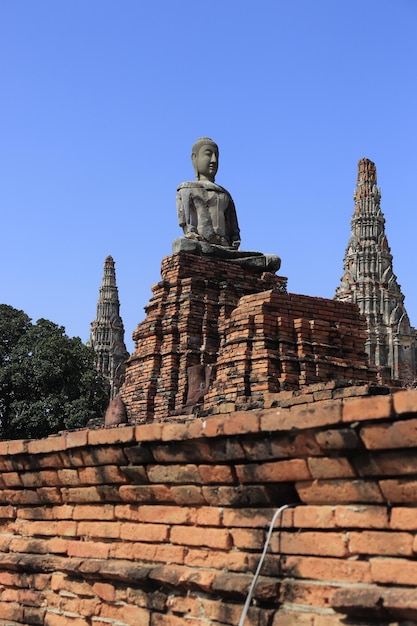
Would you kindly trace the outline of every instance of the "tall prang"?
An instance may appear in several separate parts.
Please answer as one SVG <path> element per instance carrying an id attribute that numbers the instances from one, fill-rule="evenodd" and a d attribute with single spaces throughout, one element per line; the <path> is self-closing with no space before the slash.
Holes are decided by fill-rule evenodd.
<path id="1" fill-rule="evenodd" d="M 335 295 L 336 300 L 356 303 L 367 322 L 366 350 L 372 363 L 376 365 L 382 378 L 396 380 L 405 385 L 416 379 L 416 331 L 411 326 L 404 304 L 404 297 L 393 270 L 393 260 L 385 232 L 385 219 L 380 207 L 381 193 L 377 185 L 376 165 L 368 159 L 362 158 L 358 164 L 357 186 L 354 193 L 354 211 L 351 221 L 351 234 L 344 257 L 344 273 Z"/>
<path id="2" fill-rule="evenodd" d="M 125 368 L 125 363 L 129 355 L 124 342 L 124 328 L 120 313 L 120 306 L 115 271 L 115 264 L 112 256 L 107 256 L 104 263 L 104 271 L 97 304 L 96 318 L 91 324 L 90 338 L 87 343 L 96 351 L 96 368 L 102 374 L 108 385 L 110 400 L 116 396 L 124 380 Z"/>

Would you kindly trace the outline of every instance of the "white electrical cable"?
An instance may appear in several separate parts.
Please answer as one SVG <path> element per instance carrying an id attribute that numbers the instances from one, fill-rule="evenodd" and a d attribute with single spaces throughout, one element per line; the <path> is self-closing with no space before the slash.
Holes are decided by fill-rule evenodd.
<path id="1" fill-rule="evenodd" d="M 248 593 L 245 603 L 238 626 L 244 626 L 244 624 L 251 601 L 252 597 L 256 584 L 258 578 L 265 558 L 275 523 L 278 518 L 285 509 L 295 507 L 300 505 L 302 503 L 296 503 L 292 504 L 288 504 L 284 505 L 277 510 L 274 515 L 271 521 L 269 529 L 264 546 L 264 548 L 250 587 Z"/>

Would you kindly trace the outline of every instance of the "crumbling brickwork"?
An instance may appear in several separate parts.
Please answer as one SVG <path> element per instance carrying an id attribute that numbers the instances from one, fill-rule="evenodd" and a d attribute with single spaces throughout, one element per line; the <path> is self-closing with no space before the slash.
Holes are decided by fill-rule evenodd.
<path id="1" fill-rule="evenodd" d="M 211 366 L 212 377 L 201 403 L 200 413 L 209 414 L 262 405 L 266 393 L 300 389 L 305 385 L 332 379 L 365 382 L 376 381 L 376 369 L 370 365 L 364 351 L 366 326 L 356 304 L 286 293 L 286 280 L 271 273 L 260 274 L 232 263 L 182 253 L 169 256 L 162 263 L 162 280 L 153 287 L 153 296 L 146 309 L 146 318 L 134 332 L 135 350 L 127 363 L 126 378 L 121 393 L 130 421 L 157 419 L 181 410 L 187 402 L 189 387 L 189 367 Z"/>
<path id="2" fill-rule="evenodd" d="M 417 391 L 399 391 L 391 396 L 386 388 L 338 386 L 335 381 L 265 396 L 268 408 L 195 418 L 186 416 L 115 428 L 69 432 L 42 440 L 0 442 L 0 625 L 33 624 L 51 626 L 237 626 L 244 601 L 263 548 L 267 529 L 275 511 L 282 504 L 295 503 L 278 521 L 254 596 L 257 602 L 250 608 L 246 626 L 342 626 L 347 615 L 355 626 L 408 625 L 417 621 L 415 590 L 417 582 L 417 465 L 416 461 Z"/>

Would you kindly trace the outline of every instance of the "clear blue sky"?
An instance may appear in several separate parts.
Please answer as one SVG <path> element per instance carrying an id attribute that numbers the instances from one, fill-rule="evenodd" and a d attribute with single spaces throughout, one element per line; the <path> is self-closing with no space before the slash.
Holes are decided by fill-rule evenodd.
<path id="1" fill-rule="evenodd" d="M 417 227 L 417 4 L 416 0 L 214 0 L 206 4 L 195 0 L 0 0 L 0 151 L 1 185 L 0 302 L 22 309 L 34 320 L 43 317 L 66 327 L 67 334 L 87 340 L 94 316 L 105 256 L 114 256 L 128 351 L 132 351 L 131 333 L 144 316 L 143 308 L 151 298 L 151 286 L 160 279 L 160 260 L 171 253 L 172 240 L 182 234 L 176 222 L 175 196 L 178 183 L 194 178 L 190 157 L 192 143 L 200 136 L 211 136 L 220 145 L 220 166 L 216 181 L 231 192 L 237 208 L 242 237 L 241 247 L 282 256 L 281 275 L 287 276 L 289 292 L 332 298 L 342 276 L 342 262 L 349 235 L 358 160 L 365 156 L 376 163 L 388 238 L 412 326 L 417 326 L 417 300 L 415 246 Z"/>

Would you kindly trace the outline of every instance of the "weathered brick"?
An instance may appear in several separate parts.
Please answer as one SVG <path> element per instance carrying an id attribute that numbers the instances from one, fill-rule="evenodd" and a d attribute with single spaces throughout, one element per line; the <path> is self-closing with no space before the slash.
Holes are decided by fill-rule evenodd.
<path id="1" fill-rule="evenodd" d="M 290 409 L 272 409 L 264 412 L 261 417 L 261 430 L 278 430 L 305 429 L 336 424 L 342 421 L 342 400 L 324 400 L 316 403 L 293 407 Z"/>
<path id="2" fill-rule="evenodd" d="M 234 550 L 228 552 L 223 550 L 206 549 L 204 548 L 199 549 L 190 547 L 186 549 L 184 557 L 184 564 L 192 568 L 208 568 L 219 571 L 226 569 L 230 571 L 246 572 L 248 568 L 248 556 L 246 552 Z"/>
<path id="3" fill-rule="evenodd" d="M 353 422 L 389 418 L 393 416 L 393 407 L 392 396 L 388 395 L 378 395 L 362 398 L 351 398 L 343 400 L 343 422 Z"/>
<path id="4" fill-rule="evenodd" d="M 174 526 L 171 530 L 170 538 L 172 543 L 176 544 L 192 546 L 200 546 L 226 550 L 232 546 L 232 539 L 228 530 L 226 529 L 214 529 L 184 526 Z"/>
<path id="5" fill-rule="evenodd" d="M 280 531 L 273 534 L 270 545 L 271 552 L 279 554 L 294 554 L 313 555 L 337 557 L 343 557 L 349 555 L 348 546 L 348 533 L 299 531 L 294 533 Z"/>
<path id="6" fill-rule="evenodd" d="M 128 443 L 135 440 L 135 428 L 132 426 L 124 426 L 122 427 L 93 430 L 88 430 L 88 444 L 91 446 L 101 445 L 106 444 L 111 445 L 124 443 Z"/>
<path id="7" fill-rule="evenodd" d="M 409 478 L 411 479 L 403 479 L 381 480 L 379 482 L 380 487 L 383 494 L 387 501 L 391 503 L 404 503 L 404 504 L 416 502 L 417 496 L 417 480 Z"/>
<path id="8" fill-rule="evenodd" d="M 363 480 L 334 479 L 332 480 L 317 480 L 313 482 L 300 482 L 296 484 L 296 489 L 301 500 L 309 504 L 317 504 L 321 503 L 325 504 L 362 503 L 374 503 L 383 502 L 383 497 L 377 483 Z"/>
<path id="9" fill-rule="evenodd" d="M 398 558 L 370 558 L 370 565 L 373 583 L 392 584 L 408 586 L 417 586 L 417 562 Z"/>
<path id="10" fill-rule="evenodd" d="M 417 391 L 413 389 L 414 390 L 401 390 L 397 392 L 393 395 L 393 404 L 394 410 L 397 415 L 410 414 L 417 413 Z"/>
<path id="11" fill-rule="evenodd" d="M 165 542 L 168 538 L 169 527 L 167 525 L 159 524 L 146 524 L 125 522 L 120 525 L 120 539 L 130 541 L 155 542 Z"/>
<path id="12" fill-rule="evenodd" d="M 165 502 L 172 502 L 173 498 L 169 487 L 165 485 L 122 485 L 119 489 L 120 498 L 124 501 L 133 503 L 138 502 L 142 503 Z"/>
<path id="13" fill-rule="evenodd" d="M 77 528 L 77 535 L 81 537 L 106 538 L 107 539 L 119 539 L 121 531 L 121 526 L 119 522 L 97 521 L 79 521 Z"/>
<path id="14" fill-rule="evenodd" d="M 147 474 L 150 482 L 155 483 L 166 483 L 170 484 L 181 483 L 189 484 L 190 483 L 201 483 L 201 478 L 199 474 L 197 466 L 193 464 L 188 464 L 186 465 L 170 465 L 166 466 L 162 465 L 152 465 L 147 467 Z"/>
<path id="15" fill-rule="evenodd" d="M 371 425 L 363 427 L 360 432 L 360 436 L 367 449 L 372 450 L 401 448 L 412 447 L 417 447 L 417 419 L 412 419 L 377 425 Z"/>
<path id="16" fill-rule="evenodd" d="M 72 518 L 75 520 L 90 520 L 111 521 L 115 520 L 115 505 L 103 503 L 101 504 L 85 505 L 81 504 L 75 505 L 72 512 Z"/>
<path id="17" fill-rule="evenodd" d="M 348 478 L 357 476 L 349 460 L 341 457 L 336 458 L 322 457 L 310 457 L 307 461 L 309 470 L 313 478 L 322 478 L 326 479 L 335 478 Z"/>
<path id="18" fill-rule="evenodd" d="M 390 527 L 394 530 L 417 530 L 417 511 L 416 507 L 410 507 L 395 507 L 391 510 L 390 523 Z"/>
<path id="19" fill-rule="evenodd" d="M 301 578 L 334 582 L 371 582 L 371 570 L 370 563 L 345 559 L 326 557 L 321 558 L 313 556 L 286 556 L 283 561 L 283 571 L 285 575 Z"/>
<path id="20" fill-rule="evenodd" d="M 181 507 L 173 505 L 169 506 L 159 505 L 156 504 L 152 506 L 148 505 L 116 505 L 115 510 L 116 519 L 132 521 L 157 523 L 172 524 L 179 524 L 194 523 L 196 515 L 196 510 L 189 507 Z"/>
<path id="21" fill-rule="evenodd" d="M 32 455 L 49 453 L 58 451 L 62 451 L 66 449 L 66 441 L 64 435 L 57 436 L 51 436 L 44 439 L 30 440 L 27 444 L 27 449 L 28 453 Z"/>
<path id="22" fill-rule="evenodd" d="M 39 521 L 25 520 L 21 522 L 21 531 L 22 535 L 31 536 L 35 535 L 52 536 L 66 536 L 71 537 L 76 536 L 77 528 L 76 522 L 68 520 L 56 521 L 51 520 L 45 521 Z"/>
<path id="23" fill-rule="evenodd" d="M 386 556 L 412 556 L 413 552 L 412 547 L 413 541 L 413 537 L 412 533 L 398 532 L 370 531 L 362 530 L 359 532 L 351 532 L 349 540 L 349 551 L 353 554 L 364 554 Z"/>
<path id="24" fill-rule="evenodd" d="M 388 511 L 387 508 L 383 506 L 361 505 L 341 506 L 339 505 L 335 507 L 334 517 L 336 527 L 349 529 L 350 528 L 377 529 L 389 529 Z"/>
<path id="25" fill-rule="evenodd" d="M 232 468 L 226 465 L 199 465 L 198 470 L 201 480 L 205 484 L 226 483 L 235 483 L 235 478 L 232 471 Z"/>
<path id="26" fill-rule="evenodd" d="M 351 428 L 341 428 L 339 429 L 329 429 L 318 432 L 315 434 L 315 438 L 322 451 L 323 450 L 343 450 L 347 449 L 350 450 L 364 447 L 362 443 L 355 431 Z"/>
<path id="27" fill-rule="evenodd" d="M 65 433 L 66 449 L 74 448 L 77 447 L 86 446 L 88 438 L 88 429 L 83 430 L 71 431 Z"/>
<path id="28" fill-rule="evenodd" d="M 107 559 L 109 556 L 111 544 L 97 541 L 80 540 L 76 541 L 68 541 L 67 552 L 69 557 L 91 558 L 98 559 Z"/>
<path id="29" fill-rule="evenodd" d="M 291 459 L 267 463 L 238 465 L 235 468 L 238 480 L 243 483 L 286 482 L 300 480 L 307 480 L 311 478 L 305 459 Z"/>

